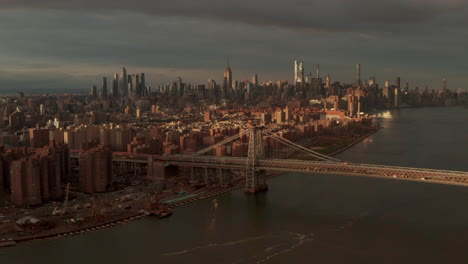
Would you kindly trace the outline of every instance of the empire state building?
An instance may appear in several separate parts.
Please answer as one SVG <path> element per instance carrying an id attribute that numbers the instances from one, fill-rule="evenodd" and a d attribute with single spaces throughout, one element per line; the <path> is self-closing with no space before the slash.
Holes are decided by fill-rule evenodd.
<path id="1" fill-rule="evenodd" d="M 224 76 L 224 87 L 228 90 L 232 89 L 232 72 L 230 67 L 229 66 L 229 62 L 226 68 L 225 67 Z"/>

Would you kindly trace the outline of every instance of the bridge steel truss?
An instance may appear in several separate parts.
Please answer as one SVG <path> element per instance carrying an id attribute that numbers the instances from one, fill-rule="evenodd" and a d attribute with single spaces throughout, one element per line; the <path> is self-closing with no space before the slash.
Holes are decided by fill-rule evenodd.
<path id="1" fill-rule="evenodd" d="M 161 156 L 145 154 L 135 154 L 120 152 L 114 152 L 114 162 L 148 163 L 152 159 L 165 164 L 184 167 L 215 168 L 230 170 L 246 170 L 246 180 L 245 191 L 252 193 L 268 190 L 265 180 L 265 171 L 290 172 L 299 172 L 319 174 L 334 174 L 360 176 L 376 177 L 393 179 L 419 181 L 464 186 L 468 186 L 468 172 L 392 166 L 344 162 L 311 150 L 279 136 L 270 130 L 258 128 L 250 128 L 208 147 L 201 150 L 193 155 L 169 155 Z M 316 160 L 277 159 L 265 157 L 265 153 L 263 145 L 263 137 L 269 137 L 290 148 L 314 158 Z M 204 155 L 219 146 L 225 145 L 238 139 L 244 135 L 249 135 L 248 152 L 247 157 L 233 157 L 225 156 L 221 157 Z"/>
<path id="2" fill-rule="evenodd" d="M 340 162 L 311 161 L 288 159 L 258 159 L 255 169 L 259 170 L 283 172 L 298 172 L 318 174 L 331 174 L 361 176 L 405 180 L 419 181 L 431 183 L 438 183 L 463 186 L 468 186 L 468 172 L 406 167 L 390 166 L 370 164 L 363 164 Z M 235 169 L 245 169 L 246 158 L 240 157 L 197 157 L 193 156 L 189 158 L 184 155 L 174 155 L 170 156 L 166 156 L 166 162 L 171 165 Z"/>
<path id="3" fill-rule="evenodd" d="M 279 136 L 274 133 L 270 130 L 257 127 L 253 127 L 240 132 L 240 133 L 225 139 L 213 145 L 203 149 L 191 156 L 192 157 L 203 157 L 209 163 L 209 156 L 202 156 L 202 155 L 214 150 L 216 148 L 223 145 L 228 144 L 238 139 L 244 135 L 248 135 L 249 139 L 248 146 L 248 151 L 244 169 L 246 170 L 246 180 L 245 191 L 249 193 L 255 193 L 268 190 L 265 177 L 266 175 L 266 169 L 259 167 L 260 162 L 267 160 L 265 156 L 265 149 L 263 143 L 263 137 L 269 137 L 279 142 L 285 146 L 307 155 L 318 160 L 328 162 L 340 162 L 339 160 L 311 150 Z"/>

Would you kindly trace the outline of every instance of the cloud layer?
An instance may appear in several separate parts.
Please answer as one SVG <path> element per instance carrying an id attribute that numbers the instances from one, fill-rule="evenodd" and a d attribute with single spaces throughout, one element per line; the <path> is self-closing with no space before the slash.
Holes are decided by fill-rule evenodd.
<path id="1" fill-rule="evenodd" d="M 466 76 L 462 69 L 466 63 L 466 54 L 468 17 L 466 0 L 398 0 L 388 1 L 366 0 L 295 0 L 291 1 L 269 0 L 246 1 L 190 0 L 158 1 L 86 0 L 0 0 L 0 30 L 3 34 L 0 49 L 0 87 L 43 88 L 45 81 L 35 82 L 38 78 L 48 80 L 56 74 L 62 80 L 58 86 L 77 88 L 96 82 L 100 75 L 110 75 L 122 65 L 155 74 L 149 77 L 153 83 L 167 82 L 180 75 L 192 82 L 206 82 L 207 78 L 221 79 L 226 57 L 230 57 L 236 79 L 249 79 L 251 74 L 259 73 L 262 80 L 291 79 L 291 63 L 296 58 L 304 61 L 307 71 L 313 71 L 314 65 L 320 63 L 323 70 L 337 80 L 352 81 L 354 64 L 361 63 L 365 74 L 376 77 L 381 82 L 399 75 L 418 85 L 428 84 L 437 89 L 443 77 L 451 79 L 452 88 L 467 87 Z M 21 78 L 21 82 L 12 81 L 13 76 Z"/>
<path id="2" fill-rule="evenodd" d="M 173 16 L 190 17 L 202 19 L 213 19 L 258 25 L 263 25 L 287 28 L 321 31 L 344 32 L 394 30 L 403 25 L 422 23 L 447 14 L 458 13 L 465 9 L 468 4 L 466 0 L 328 0 L 254 0 L 221 1 L 217 0 L 176 0 L 172 1 L 160 0 L 97 0 L 1 0 L 0 5 L 2 10 L 21 9 L 38 9 L 89 12 L 127 11 L 141 13 L 153 16 Z"/>

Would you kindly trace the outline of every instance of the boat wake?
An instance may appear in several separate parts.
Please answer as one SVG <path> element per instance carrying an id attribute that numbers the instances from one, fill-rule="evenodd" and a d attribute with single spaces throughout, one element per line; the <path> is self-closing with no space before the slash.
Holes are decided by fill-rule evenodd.
<path id="1" fill-rule="evenodd" d="M 341 224 L 315 233 L 309 233 L 305 234 L 285 231 L 270 233 L 262 236 L 250 237 L 242 239 L 209 244 L 186 249 L 180 251 L 163 254 L 165 256 L 189 255 L 202 254 L 223 254 L 226 260 L 230 260 L 229 262 L 238 264 L 249 263 L 264 263 L 274 258 L 294 250 L 309 242 L 316 240 L 324 233 L 331 232 L 340 232 L 345 229 L 352 228 L 356 223 L 369 216 L 369 212 L 365 211 L 349 217 Z M 244 257 L 238 254 L 239 251 L 245 252 Z"/>
<path id="2" fill-rule="evenodd" d="M 206 249 L 214 247 L 220 247 L 231 246 L 244 243 L 255 240 L 258 240 L 263 238 L 266 236 L 261 236 L 257 237 L 253 237 L 245 239 L 233 241 L 231 241 L 219 244 L 214 243 L 206 245 L 194 247 L 192 248 L 174 252 L 163 254 L 163 256 L 168 256 L 179 255 L 193 252 L 199 250 Z"/>
<path id="3" fill-rule="evenodd" d="M 265 249 L 265 252 L 272 252 L 272 253 L 268 255 L 263 257 L 255 256 L 252 257 L 252 260 L 256 260 L 256 263 L 262 263 L 267 261 L 270 259 L 280 255 L 284 254 L 293 250 L 299 247 L 308 242 L 313 241 L 313 234 L 308 235 L 296 233 L 291 233 L 292 237 L 291 243 L 287 244 L 281 244 L 275 245 L 272 247 Z"/>
<path id="4" fill-rule="evenodd" d="M 180 251 L 163 254 L 163 256 L 173 256 L 190 254 L 194 254 L 203 250 L 222 250 L 233 257 L 232 259 L 232 263 L 262 263 L 267 261 L 270 259 L 291 251 L 299 247 L 308 242 L 313 240 L 313 234 L 302 234 L 290 232 L 278 232 L 260 236 L 218 243 L 214 243 L 182 250 Z M 246 257 L 239 258 L 238 250 L 253 250 L 252 254 Z"/>

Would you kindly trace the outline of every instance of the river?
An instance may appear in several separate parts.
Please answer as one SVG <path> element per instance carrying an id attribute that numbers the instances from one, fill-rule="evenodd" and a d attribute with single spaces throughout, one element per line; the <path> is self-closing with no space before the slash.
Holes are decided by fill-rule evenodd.
<path id="1" fill-rule="evenodd" d="M 15 247 L 0 249 L 0 263 L 243 263 L 446 263 L 467 263 L 468 257 L 468 188 L 464 187 L 353 176 L 290 173 L 269 180 L 269 192 L 255 196 L 244 194 L 241 190 L 221 195 L 214 199 L 201 201 L 176 209 L 172 217 L 161 220 L 146 218 L 110 229 L 69 238 L 38 241 L 20 244 Z M 458 107 L 391 110 L 380 114 L 378 120 L 384 128 L 336 157 L 352 162 L 395 165 L 468 171 L 468 110 Z"/>

